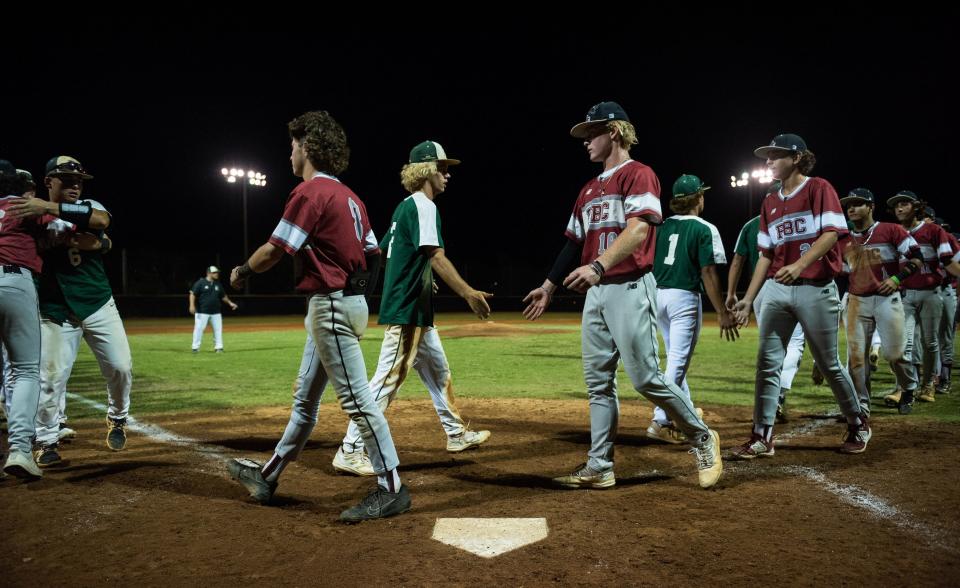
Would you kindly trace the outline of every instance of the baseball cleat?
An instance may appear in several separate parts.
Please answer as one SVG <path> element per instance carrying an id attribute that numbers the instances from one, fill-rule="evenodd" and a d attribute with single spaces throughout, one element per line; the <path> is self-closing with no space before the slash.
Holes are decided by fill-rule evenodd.
<path id="1" fill-rule="evenodd" d="M 700 486 L 705 489 L 709 488 L 715 485 L 722 475 L 723 468 L 720 450 L 719 434 L 715 431 L 711 430 L 709 432 L 710 438 L 703 447 L 692 447 L 689 451 L 695 458 L 697 464 L 699 481 Z"/>
<path id="2" fill-rule="evenodd" d="M 686 442 L 686 435 L 671 423 L 663 425 L 654 420 L 646 430 L 646 437 L 655 440 L 671 444 L 680 444 Z"/>
<path id="3" fill-rule="evenodd" d="M 924 402 L 935 402 L 935 390 L 933 384 L 927 384 L 922 388 L 917 396 L 917 400 Z"/>
<path id="4" fill-rule="evenodd" d="M 58 441 L 68 441 L 74 439 L 76 436 L 76 431 L 71 428 L 67 427 L 64 423 L 59 424 L 58 437 Z"/>
<path id="5" fill-rule="evenodd" d="M 840 448 L 840 453 L 851 454 L 858 454 L 864 452 L 872 435 L 872 431 L 867 418 L 861 415 L 861 424 L 857 425 L 848 425 L 847 431 L 844 435 L 844 440 Z"/>
<path id="6" fill-rule="evenodd" d="M 363 449 L 353 452 L 344 452 L 342 446 L 338 450 L 332 462 L 332 467 L 339 472 L 359 476 L 372 476 L 376 474 L 369 458 Z"/>
<path id="7" fill-rule="evenodd" d="M 900 404 L 901 398 L 903 394 L 903 390 L 898 387 L 895 391 L 889 394 L 884 397 L 884 402 L 887 407 L 896 407 Z"/>
<path id="8" fill-rule="evenodd" d="M 11 476 L 28 480 L 41 478 L 43 473 L 36 463 L 31 453 L 12 450 L 9 455 L 3 468 L 3 472 Z"/>
<path id="9" fill-rule="evenodd" d="M 553 482 L 561 486 L 569 488 L 580 488 L 599 489 L 611 487 L 615 485 L 615 475 L 612 469 L 605 472 L 599 472 L 589 467 L 584 463 L 579 466 L 572 474 L 555 478 L 553 478 Z"/>
<path id="10" fill-rule="evenodd" d="M 252 460 L 244 458 L 236 458 L 227 462 L 227 469 L 232 479 L 237 481 L 247 489 L 252 499 L 261 504 L 266 504 L 270 502 L 278 484 L 277 482 L 267 482 L 263 477 L 261 471 L 262 465 Z"/>
<path id="11" fill-rule="evenodd" d="M 409 511 L 411 507 L 411 499 L 406 486 L 402 485 L 396 493 L 390 492 L 378 486 L 372 491 L 357 505 L 341 512 L 340 521 L 347 523 L 355 523 L 363 521 L 389 517 Z"/>
<path id="12" fill-rule="evenodd" d="M 43 445 L 35 453 L 35 458 L 38 466 L 44 468 L 56 465 L 62 463 L 62 459 L 58 451 L 58 445 L 54 442 L 53 444 Z"/>
<path id="13" fill-rule="evenodd" d="M 126 419 L 112 419 L 107 417 L 108 432 L 106 438 L 106 444 L 111 450 L 120 451 L 124 449 L 126 444 L 126 432 L 125 434 Z"/>
<path id="14" fill-rule="evenodd" d="M 489 439 L 491 432 L 486 430 L 476 431 L 466 430 L 459 435 L 448 437 L 446 450 L 449 452 L 461 452 L 472 448 L 477 447 Z"/>
<path id="15" fill-rule="evenodd" d="M 753 433 L 748 441 L 737 447 L 727 454 L 725 458 L 729 460 L 751 460 L 760 457 L 773 457 L 775 453 L 774 445 L 772 441 L 766 442 L 760 435 Z"/>

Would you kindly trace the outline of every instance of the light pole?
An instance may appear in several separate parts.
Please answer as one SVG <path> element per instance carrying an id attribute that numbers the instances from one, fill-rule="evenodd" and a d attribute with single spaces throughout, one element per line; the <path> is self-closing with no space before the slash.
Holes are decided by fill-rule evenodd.
<path id="1" fill-rule="evenodd" d="M 734 188 L 742 188 L 746 187 L 748 191 L 748 216 L 752 216 L 754 212 L 752 202 L 755 189 L 755 186 L 768 184 L 773 181 L 772 172 L 769 168 L 758 168 L 749 173 L 745 171 L 740 174 L 739 178 L 734 175 L 730 175 L 730 185 Z"/>
<path id="2" fill-rule="evenodd" d="M 247 193 L 248 185 L 262 187 L 266 186 L 266 175 L 253 170 L 245 170 L 241 168 L 221 168 L 221 174 L 227 182 L 232 184 L 239 183 L 241 187 L 243 215 L 243 256 L 244 262 L 250 254 L 248 236 Z M 249 280 L 244 282 L 244 293 L 249 295 Z"/>

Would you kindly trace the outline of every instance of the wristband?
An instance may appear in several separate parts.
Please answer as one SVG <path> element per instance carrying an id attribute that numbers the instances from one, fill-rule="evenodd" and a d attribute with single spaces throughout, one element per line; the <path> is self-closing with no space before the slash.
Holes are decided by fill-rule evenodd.
<path id="1" fill-rule="evenodd" d="M 88 228 L 90 219 L 93 211 L 92 207 L 88 204 L 63 203 L 59 203 L 58 209 L 60 218 L 75 225 L 80 229 L 84 229 Z"/>
<path id="2" fill-rule="evenodd" d="M 254 273 L 248 262 L 246 262 L 238 268 L 237 273 L 238 278 L 244 278 Z"/>

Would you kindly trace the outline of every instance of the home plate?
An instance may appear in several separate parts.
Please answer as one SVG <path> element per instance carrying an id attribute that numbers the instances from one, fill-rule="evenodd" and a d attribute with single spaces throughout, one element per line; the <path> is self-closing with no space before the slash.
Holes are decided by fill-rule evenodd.
<path id="1" fill-rule="evenodd" d="M 546 538 L 548 533 L 546 518 L 441 518 L 436 521 L 432 539 L 485 558 L 492 558 Z"/>

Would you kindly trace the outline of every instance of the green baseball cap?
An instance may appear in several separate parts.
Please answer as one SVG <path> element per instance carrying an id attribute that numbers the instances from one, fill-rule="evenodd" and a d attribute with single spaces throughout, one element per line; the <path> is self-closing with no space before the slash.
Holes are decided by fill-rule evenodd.
<path id="1" fill-rule="evenodd" d="M 703 184 L 699 177 L 689 174 L 684 174 L 675 181 L 672 188 L 672 198 L 678 198 L 698 194 L 711 188 Z"/>
<path id="2" fill-rule="evenodd" d="M 448 158 L 440 143 L 428 140 L 417 145 L 411 150 L 409 158 L 409 164 L 431 162 L 445 163 L 448 165 L 456 165 L 461 163 L 460 160 Z"/>

